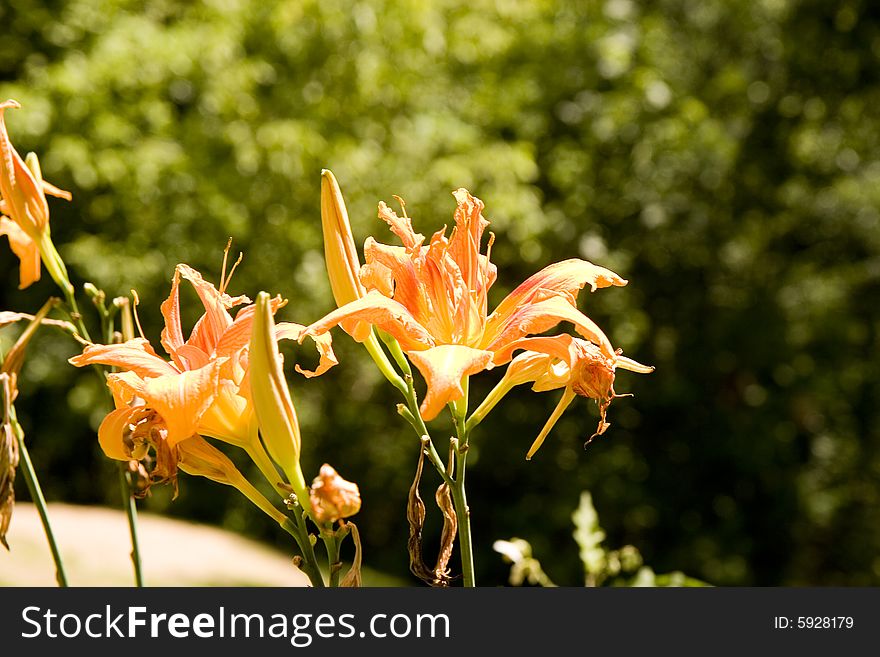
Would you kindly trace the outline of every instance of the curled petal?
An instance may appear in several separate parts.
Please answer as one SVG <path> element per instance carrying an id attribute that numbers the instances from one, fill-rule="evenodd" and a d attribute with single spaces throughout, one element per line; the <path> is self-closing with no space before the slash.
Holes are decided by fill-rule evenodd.
<path id="1" fill-rule="evenodd" d="M 522 305 L 533 302 L 540 295 L 558 294 L 564 296 L 571 304 L 575 305 L 578 292 L 589 283 L 591 291 L 611 286 L 624 286 L 629 282 L 610 270 L 580 259 L 570 259 L 552 264 L 528 278 L 512 292 L 499 304 L 490 320 L 501 324 Z"/>
<path id="2" fill-rule="evenodd" d="M 345 305 L 309 326 L 303 334 L 312 336 L 321 335 L 343 321 L 349 319 L 363 320 L 384 330 L 398 340 L 404 350 L 419 349 L 435 345 L 431 335 L 412 315 L 407 308 L 398 302 L 388 298 L 376 291 L 370 291 L 364 297 Z"/>
<path id="3" fill-rule="evenodd" d="M 332 338 L 329 333 L 316 336 L 312 336 L 320 357 L 318 368 L 313 371 L 306 370 L 296 363 L 295 367 L 296 371 L 308 378 L 322 375 L 333 366 L 337 365 L 338 361 L 332 347 Z M 275 334 L 276 340 L 287 339 L 298 341 L 303 337 L 306 327 L 296 323 L 282 322 L 275 325 Z"/>
<path id="4" fill-rule="evenodd" d="M 385 296 L 392 297 L 407 308 L 415 317 L 419 317 L 424 305 L 423 297 L 424 293 L 416 267 L 417 257 L 425 249 L 419 249 L 415 254 L 410 252 L 404 247 L 383 244 L 368 236 L 364 246 L 365 264 L 360 273 L 362 281 L 367 288 L 377 290 Z"/>
<path id="5" fill-rule="evenodd" d="M 179 352 L 184 343 L 181 323 L 179 293 L 179 285 L 181 276 L 192 284 L 204 307 L 205 313 L 198 321 L 186 343 L 194 345 L 207 354 L 213 353 L 224 334 L 233 322 L 228 310 L 236 306 L 251 301 L 245 296 L 233 297 L 221 292 L 212 284 L 204 280 L 200 273 L 187 265 L 179 263 L 175 269 L 170 296 L 160 306 L 166 325 L 161 334 L 161 343 L 180 369 L 191 369 L 192 367 Z"/>
<path id="6" fill-rule="evenodd" d="M 615 353 L 610 341 L 601 329 L 588 317 L 582 313 L 560 296 L 554 296 L 538 302 L 521 306 L 511 314 L 505 323 L 490 333 L 487 326 L 487 336 L 483 340 L 493 339 L 488 344 L 484 344 L 485 348 L 495 352 L 495 364 L 502 364 L 510 360 L 513 350 L 520 339 L 527 335 L 541 333 L 550 329 L 563 321 L 571 322 L 580 334 L 599 346 L 603 353 L 610 358 L 614 357 Z"/>
<path id="7" fill-rule="evenodd" d="M 461 345 L 442 345 L 422 351 L 412 351 L 408 353 L 410 359 L 420 371 L 427 383 L 427 393 L 419 411 L 426 422 L 435 418 L 447 403 L 460 399 L 464 394 L 462 383 L 463 377 L 477 373 L 492 367 L 492 352 L 476 349 Z"/>
<path id="8" fill-rule="evenodd" d="M 103 420 L 98 430 L 98 439 L 101 447 L 106 456 L 112 459 L 123 461 L 128 461 L 132 459 L 131 446 L 126 444 L 125 438 L 129 431 L 129 426 L 142 409 L 126 406 L 110 412 Z"/>
<path id="9" fill-rule="evenodd" d="M 143 378 L 156 377 L 167 375 L 174 375 L 178 373 L 172 365 L 158 356 L 148 341 L 142 338 L 136 338 L 120 344 L 103 345 L 97 344 L 91 344 L 86 346 L 81 354 L 68 359 L 73 366 L 80 367 L 96 364 L 101 364 L 131 371 Z"/>
<path id="10" fill-rule="evenodd" d="M 400 217 L 383 202 L 380 202 L 378 208 L 378 217 L 388 223 L 393 233 L 398 236 L 406 249 L 411 252 L 417 251 L 420 247 L 424 240 L 424 235 L 414 232 L 410 218 L 406 216 Z"/>

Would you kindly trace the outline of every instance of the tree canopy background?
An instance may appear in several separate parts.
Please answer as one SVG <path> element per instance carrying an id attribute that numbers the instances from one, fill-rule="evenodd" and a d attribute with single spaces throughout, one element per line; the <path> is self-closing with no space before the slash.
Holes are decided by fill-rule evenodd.
<path id="1" fill-rule="evenodd" d="M 319 214 L 320 170 L 331 167 L 341 183 L 357 239 L 391 237 L 376 215 L 377 201 L 403 196 L 418 231 L 428 234 L 452 221 L 452 190 L 464 186 L 483 200 L 497 238 L 492 253 L 499 270 L 494 302 L 541 266 L 580 256 L 621 273 L 631 284 L 582 296 L 581 306 L 629 356 L 657 367 L 650 377 L 619 373 L 616 389 L 636 394 L 611 405 L 609 432 L 582 448 L 596 424 L 596 406 L 579 398 L 531 463 L 523 455 L 557 400 L 519 388 L 477 429 L 469 481 L 479 582 L 503 584 L 507 568 L 490 547 L 497 538 L 526 537 L 556 582 L 577 584 L 579 566 L 570 517 L 582 489 L 590 489 L 611 545 L 635 544 L 658 572 L 676 569 L 718 585 L 877 585 L 880 581 L 880 137 L 880 23 L 877 8 L 863 0 L 622 0 L 318 1 L 6 0 L 0 4 L 0 97 L 19 99 L 24 109 L 6 113 L 17 149 L 38 151 L 46 179 L 74 193 L 73 203 L 50 200 L 54 239 L 79 282 L 92 281 L 113 296 L 137 288 L 144 331 L 155 342 L 174 264 L 187 261 L 216 283 L 227 236 L 246 254 L 230 292 L 254 295 L 263 288 L 291 299 L 281 318 L 308 324 L 333 307 L 323 263 Z M 302 425 L 307 478 L 326 460 L 361 486 L 364 503 L 360 516 L 367 565 L 406 577 L 405 501 L 419 447 L 410 429 L 394 412 L 396 394 L 375 371 L 365 353 L 340 331 L 334 341 L 342 364 L 317 381 L 289 375 Z M 47 333 L 31 347 L 17 406 L 49 499 L 118 505 L 113 466 L 100 452 L 93 433 L 107 409 L 98 380 L 63 363 L 75 347 Z M 235 494 L 199 478 L 183 477 L 178 500 L 157 489 L 145 506 L 256 533 L 281 545 L 285 538 Z M 54 289 L 49 279 L 17 292 L 17 262 L 4 244 L 0 256 L 3 308 L 33 312 Z M 501 375 L 493 371 L 472 380 L 471 400 L 479 400 Z M 294 346 L 287 361 L 312 357 Z"/>

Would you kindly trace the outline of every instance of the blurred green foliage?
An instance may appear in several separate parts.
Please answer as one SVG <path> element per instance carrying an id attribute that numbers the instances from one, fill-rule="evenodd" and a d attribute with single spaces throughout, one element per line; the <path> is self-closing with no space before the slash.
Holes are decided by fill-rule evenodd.
<path id="1" fill-rule="evenodd" d="M 612 404 L 609 433 L 582 449 L 596 422 L 594 405 L 578 400 L 531 463 L 523 455 L 557 399 L 519 389 L 478 428 L 469 480 L 479 582 L 503 583 L 507 570 L 490 548 L 495 539 L 515 535 L 528 539 L 554 581 L 575 581 L 581 568 L 569 521 L 581 490 L 592 490 L 611 544 L 635 544 L 658 572 L 679 570 L 714 584 L 878 585 L 880 576 L 880 382 L 877 375 L 880 313 L 880 11 L 866 0 L 606 0 L 341 1 L 6 0 L 0 4 L 0 97 L 20 100 L 24 109 L 6 113 L 18 149 L 38 151 L 46 179 L 75 193 L 72 204 L 51 200 L 53 236 L 79 281 L 93 281 L 113 295 L 138 288 L 145 332 L 155 341 L 174 263 L 185 260 L 217 282 L 222 249 L 229 234 L 246 256 L 230 291 L 254 295 L 262 288 L 291 298 L 281 317 L 307 323 L 332 308 L 319 237 L 319 173 L 333 168 L 346 196 L 356 236 L 389 237 L 374 208 L 399 193 L 424 234 L 451 222 L 452 190 L 464 185 L 484 201 L 498 239 L 492 252 L 499 269 L 495 301 L 532 272 L 556 260 L 580 255 L 630 279 L 629 287 L 584 294 L 582 306 L 630 356 L 658 367 L 652 376 L 620 375 L 616 389 L 637 395 Z M 325 460 L 361 485 L 366 564 L 398 575 L 406 572 L 405 498 L 417 454 L 417 442 L 392 409 L 397 400 L 361 350 L 340 332 L 336 345 L 343 364 L 315 382 L 291 378 L 305 438 L 305 471 L 314 473 Z M 116 504 L 112 467 L 99 453 L 93 433 L 106 409 L 95 376 L 63 365 L 74 347 L 47 334 L 32 348 L 18 405 L 49 499 Z M 283 540 L 241 500 L 203 480 L 185 478 L 176 502 L 158 490 L 146 505 Z M 3 308 L 34 311 L 53 290 L 50 279 L 18 293 L 15 258 L 4 247 L 0 262 Z M 487 373 L 471 382 L 477 400 L 501 374 Z"/>

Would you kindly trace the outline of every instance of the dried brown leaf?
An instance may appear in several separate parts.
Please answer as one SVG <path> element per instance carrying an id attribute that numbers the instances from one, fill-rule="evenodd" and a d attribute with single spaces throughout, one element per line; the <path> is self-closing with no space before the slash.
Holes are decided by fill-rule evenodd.
<path id="1" fill-rule="evenodd" d="M 362 587 L 362 582 L 361 568 L 362 564 L 362 547 L 358 529 L 355 524 L 347 521 L 346 525 L 350 530 L 355 546 L 355 556 L 351 567 L 340 583 L 340 587 Z"/>
<path id="2" fill-rule="evenodd" d="M 435 584 L 447 587 L 451 578 L 448 564 L 453 552 L 458 525 L 450 489 L 447 484 L 443 483 L 438 488 L 435 494 L 435 499 L 444 517 L 444 522 L 441 537 L 441 545 L 434 571 Z"/>

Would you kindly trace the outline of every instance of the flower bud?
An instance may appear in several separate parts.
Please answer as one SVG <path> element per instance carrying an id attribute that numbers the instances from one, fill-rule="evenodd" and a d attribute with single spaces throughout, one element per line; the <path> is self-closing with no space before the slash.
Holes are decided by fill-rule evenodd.
<path id="1" fill-rule="evenodd" d="M 300 465 L 301 435 L 294 406 L 281 365 L 281 358 L 275 337 L 275 328 L 269 293 L 261 292 L 257 298 L 249 352 L 251 394 L 262 438 L 270 455 L 281 468 L 302 504 L 307 505 L 308 492 Z"/>
<path id="2" fill-rule="evenodd" d="M 332 172 L 326 169 L 322 171 L 321 196 L 321 214 L 326 266 L 333 295 L 338 307 L 365 296 L 366 291 L 359 278 L 360 263 L 353 238 L 347 211 L 339 186 Z M 342 323 L 342 328 L 359 342 L 363 342 L 370 333 L 370 325 L 363 322 L 348 321 Z"/>

